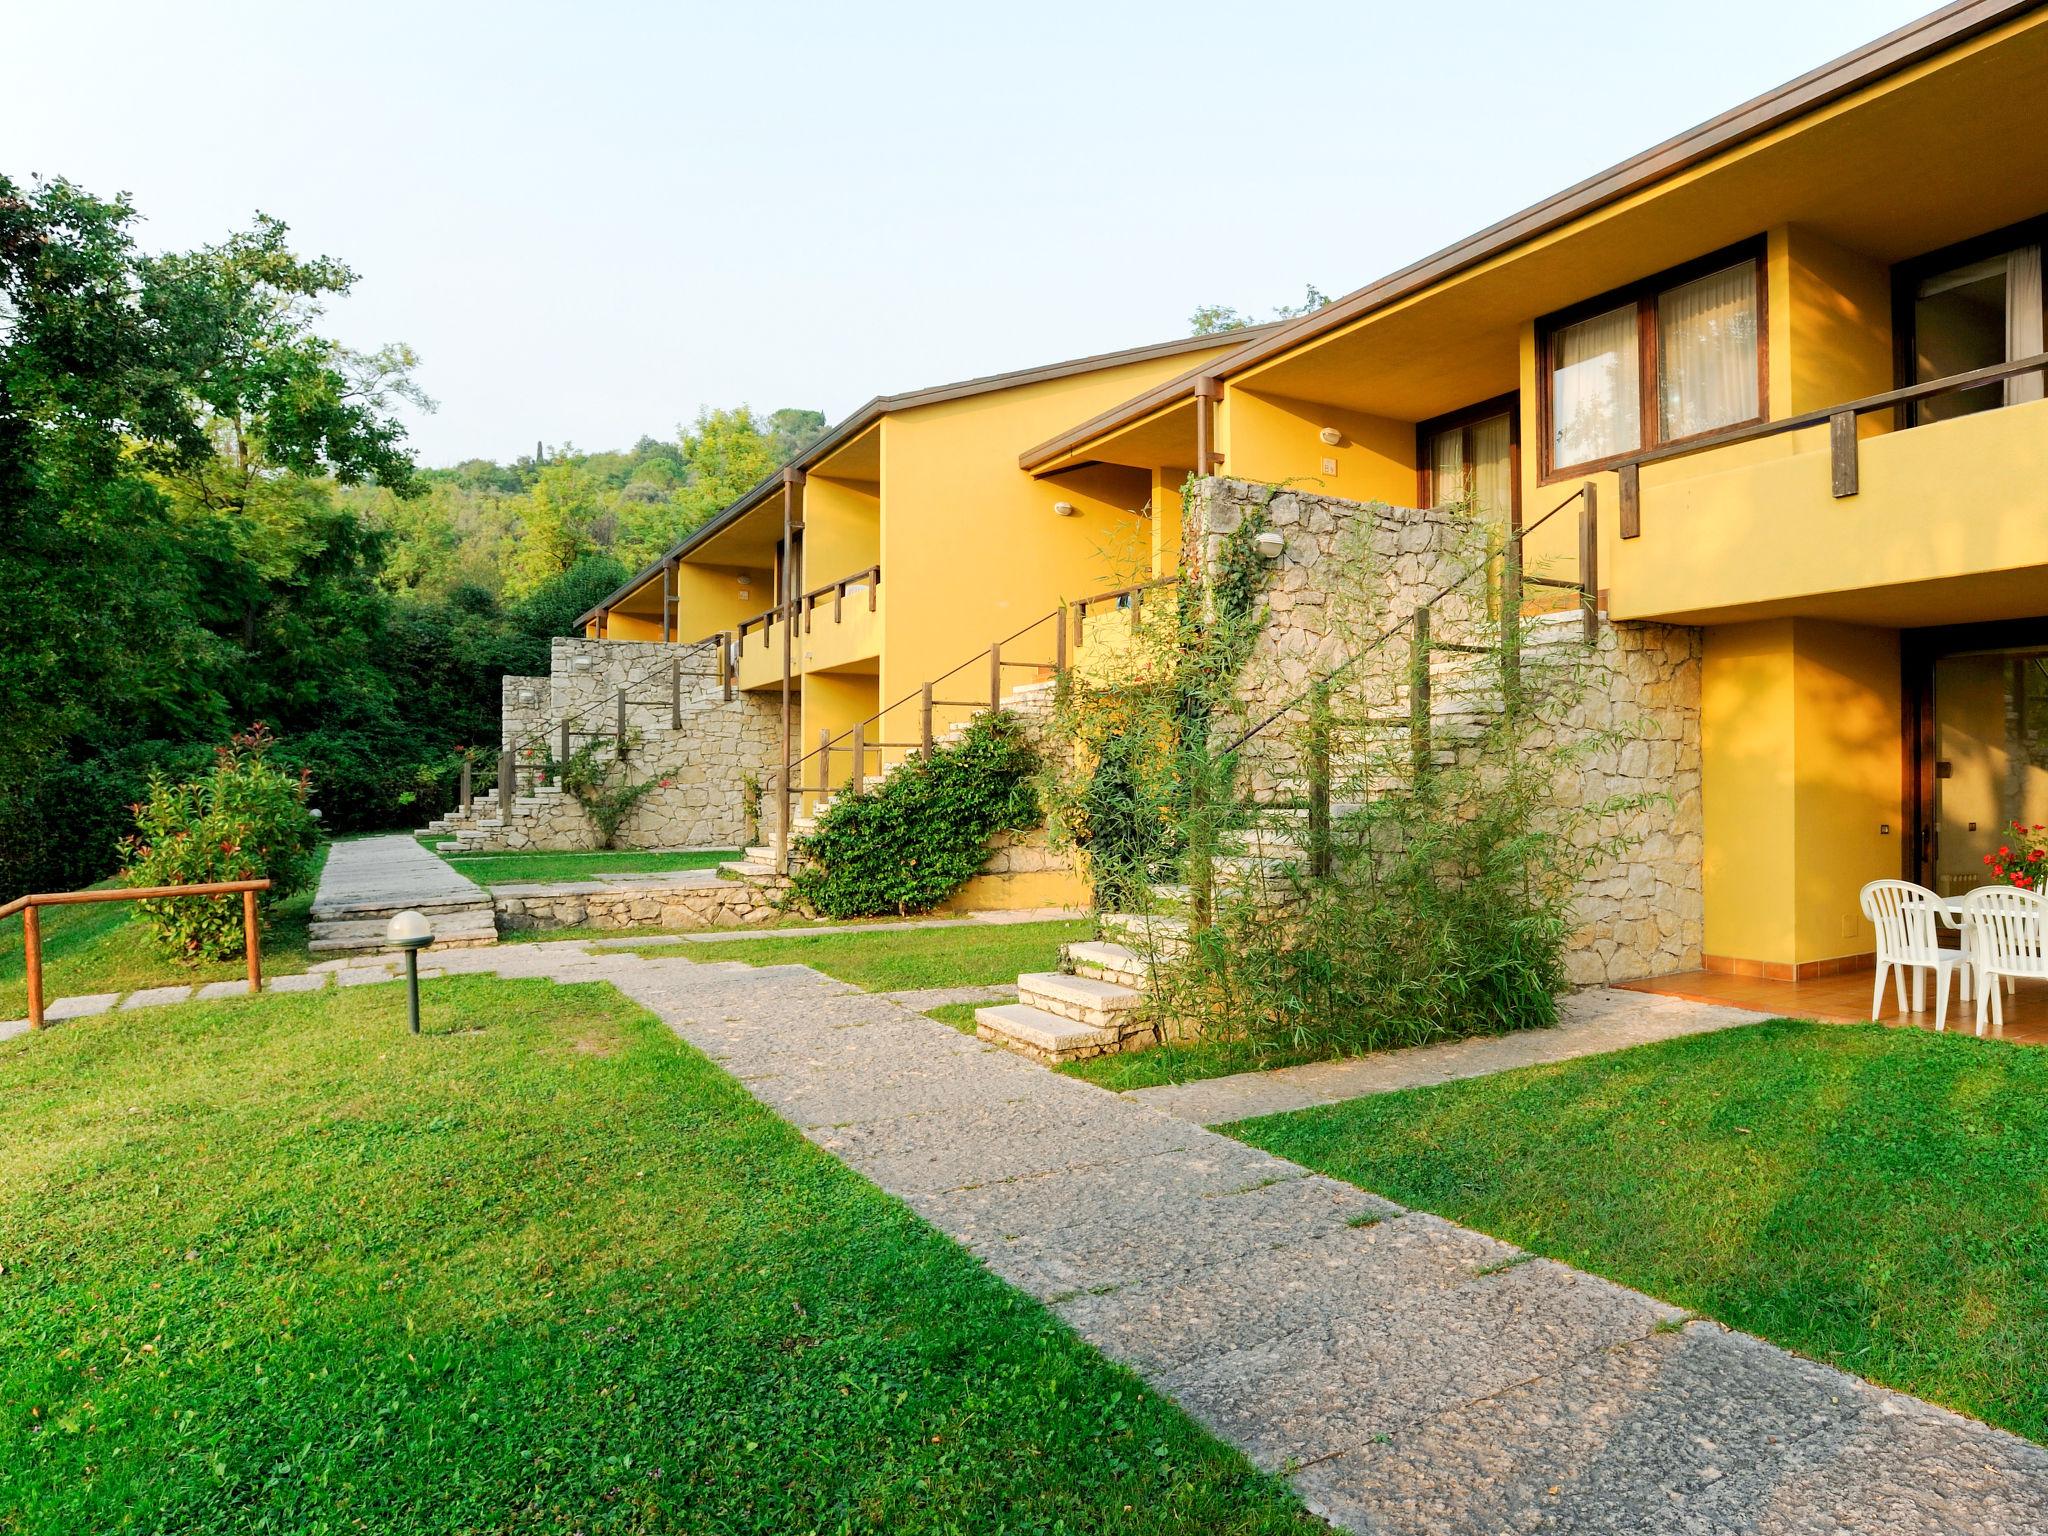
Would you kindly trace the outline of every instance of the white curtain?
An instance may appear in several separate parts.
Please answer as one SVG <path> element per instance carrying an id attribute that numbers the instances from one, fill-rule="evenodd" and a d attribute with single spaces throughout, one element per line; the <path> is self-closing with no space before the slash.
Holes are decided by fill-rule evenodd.
<path id="1" fill-rule="evenodd" d="M 1475 511 L 1504 522 L 1509 519 L 1512 506 L 1511 445 L 1510 417 L 1504 414 L 1473 423 L 1469 428 L 1472 483 L 1470 489 Z"/>
<path id="2" fill-rule="evenodd" d="M 1632 450 L 1641 445 L 1636 307 L 1632 303 L 1557 330 L 1552 337 L 1552 464 L 1561 468 Z"/>
<path id="3" fill-rule="evenodd" d="M 1758 417 L 1758 347 L 1755 262 L 1745 261 L 1664 292 L 1657 300 L 1661 439 L 1668 441 L 1750 420 Z"/>
<path id="4" fill-rule="evenodd" d="M 1460 501 L 1466 494 L 1464 462 L 1464 429 L 1460 427 L 1441 431 L 1433 435 L 1431 443 L 1431 467 L 1432 505 L 1441 507 Z"/>
<path id="5" fill-rule="evenodd" d="M 2006 361 L 2013 361 L 2043 352 L 2044 293 L 2041 247 L 2028 245 L 2006 255 Z M 2010 405 L 2044 398 L 2043 376 L 2037 373 L 2006 379 L 2004 386 L 2004 402 Z"/>

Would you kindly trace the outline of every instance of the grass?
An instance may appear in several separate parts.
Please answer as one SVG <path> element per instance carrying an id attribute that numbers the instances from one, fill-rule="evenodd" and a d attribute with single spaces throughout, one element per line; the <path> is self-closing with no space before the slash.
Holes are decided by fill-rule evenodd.
<path id="1" fill-rule="evenodd" d="M 1595 1057 L 1243 1122 L 1228 1134 L 1322 1171 L 1645 1291 L 1793 1350 L 2048 1442 L 2048 1049 L 1903 1029 L 1775 1021 Z"/>
<path id="2" fill-rule="evenodd" d="M 511 883 L 586 881 L 624 874 L 664 873 L 708 869 L 739 857 L 737 849 L 664 853 L 633 851 L 562 852 L 533 851 L 463 854 L 438 853 L 445 860 L 466 877 L 483 886 Z M 432 840 L 423 840 L 434 852 Z"/>
<path id="3" fill-rule="evenodd" d="M 41 916 L 44 997 L 47 1003 L 63 997 L 178 984 L 238 979 L 246 975 L 243 960 L 190 964 L 163 952 L 133 903 L 110 903 L 42 908 Z M 308 916 L 319 876 L 317 863 L 312 884 L 298 895 L 280 902 L 268 912 L 261 942 L 265 976 L 305 970 L 312 958 L 307 949 Z M 27 990 L 21 925 L 18 917 L 0 926 L 0 1019 L 17 1019 L 27 1016 Z M 326 849 L 324 843 L 315 856 L 324 864 Z M 106 881 L 93 888 L 113 888 L 118 882 Z"/>
<path id="4" fill-rule="evenodd" d="M 429 984 L 424 1036 L 408 1037 L 395 987 L 186 1006 L 81 1023 L 0 1044 L 0 1447 L 0 1531 L 495 1532 L 1311 1532 L 1293 1497 L 916 1218 L 773 1117 L 698 1054 L 608 988 L 460 977 Z"/>
<path id="5" fill-rule="evenodd" d="M 988 1005 L 973 1003 L 953 1003 L 938 1006 L 926 1011 L 925 1016 L 946 1024 L 964 1034 L 972 1035 L 976 1033 L 977 1025 L 976 1015 L 979 1008 Z"/>
<path id="6" fill-rule="evenodd" d="M 1327 1048 L 1263 1048 L 1246 1041 L 1199 1041 L 1169 1043 L 1062 1065 L 1057 1070 L 1117 1092 L 1335 1059 Z"/>
<path id="7" fill-rule="evenodd" d="M 803 964 L 872 992 L 956 986 L 991 986 L 1013 983 L 1022 972 L 1057 970 L 1062 943 L 1088 939 L 1093 933 L 1093 920 L 1075 919 L 1025 923 L 997 923 L 884 930 L 870 933 L 804 935 L 691 944 L 679 952 L 696 961 L 737 960 L 756 965 Z M 655 957 L 674 957 L 679 947 L 667 946 L 637 951 Z"/>

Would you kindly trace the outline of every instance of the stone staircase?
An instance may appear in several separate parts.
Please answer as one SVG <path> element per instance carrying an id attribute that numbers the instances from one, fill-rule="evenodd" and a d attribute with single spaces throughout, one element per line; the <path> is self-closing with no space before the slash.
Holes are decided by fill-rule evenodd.
<path id="1" fill-rule="evenodd" d="M 1182 885 L 1151 886 L 1151 913 L 1103 913 L 1101 939 L 1064 945 L 1061 971 L 1020 975 L 1019 1002 L 977 1009 L 977 1036 L 1052 1066 L 1157 1044 L 1161 1022 L 1143 1009 L 1154 971 L 1181 957 L 1190 942 L 1189 891 Z M 1279 916 L 1298 891 L 1308 863 L 1308 811 L 1296 804 L 1255 809 L 1249 825 L 1227 833 L 1212 866 L 1218 890 L 1249 896 Z M 1506 709 L 1491 655 L 1446 647 L 1430 655 L 1431 759 L 1441 769 L 1463 764 Z M 1407 792 L 1413 770 L 1397 747 L 1409 728 L 1410 685 L 1402 683 L 1373 729 L 1389 733 L 1389 742 L 1376 752 L 1333 762 L 1333 778 L 1352 792 L 1374 796 Z M 1577 613 L 1525 619 L 1521 647 L 1525 687 L 1539 692 L 1553 647 L 1582 644 L 1583 624 Z M 1362 807 L 1359 801 L 1332 800 L 1333 822 Z"/>
<path id="2" fill-rule="evenodd" d="M 508 819 L 500 812 L 498 792 L 495 788 L 474 798 L 469 813 L 454 809 L 429 823 L 422 835 L 443 837 L 438 847 L 447 852 L 473 852 L 489 849 L 502 835 Z M 536 784 L 512 802 L 512 821 L 531 821 L 541 818 L 564 792 L 558 784 Z"/>
<path id="3" fill-rule="evenodd" d="M 423 848 L 409 835 L 388 834 L 339 842 L 329 852 L 309 914 L 309 951 L 323 955 L 383 951 L 390 919 L 400 911 L 417 910 L 429 920 L 436 950 L 494 945 L 498 937 L 491 895 Z"/>
<path id="4" fill-rule="evenodd" d="M 319 955 L 379 951 L 388 948 L 385 936 L 390 919 L 400 911 L 417 910 L 427 917 L 434 934 L 434 949 L 478 947 L 498 943 L 493 904 L 487 894 L 479 899 L 408 900 L 382 905 L 369 905 L 323 910 L 315 906 L 309 921 L 309 951 Z"/>

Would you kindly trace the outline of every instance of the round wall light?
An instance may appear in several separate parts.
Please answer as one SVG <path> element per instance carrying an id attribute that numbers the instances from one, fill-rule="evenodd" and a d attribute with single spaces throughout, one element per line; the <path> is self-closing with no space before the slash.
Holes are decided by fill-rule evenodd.
<path id="1" fill-rule="evenodd" d="M 1072 502 L 1062 501 L 1056 501 L 1053 507 L 1054 515 L 1061 517 L 1072 517 L 1078 515 L 1078 510 Z"/>
<path id="2" fill-rule="evenodd" d="M 1269 561 L 1280 558 L 1285 552 L 1285 538 L 1279 531 L 1267 530 L 1258 534 L 1255 541 L 1258 554 Z"/>
<path id="3" fill-rule="evenodd" d="M 1321 442 L 1328 446 L 1338 446 L 1342 440 L 1342 433 L 1334 427 L 1325 427 L 1320 430 L 1318 435 Z"/>

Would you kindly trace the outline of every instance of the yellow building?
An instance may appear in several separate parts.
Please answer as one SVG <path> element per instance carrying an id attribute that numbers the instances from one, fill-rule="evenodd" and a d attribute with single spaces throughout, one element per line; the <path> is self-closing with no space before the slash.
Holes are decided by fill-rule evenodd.
<path id="1" fill-rule="evenodd" d="M 875 399 L 833 428 L 806 452 L 644 569 L 581 619 L 587 635 L 620 641 L 695 641 L 726 635 L 735 690 L 789 695 L 790 784 L 812 791 L 863 777 L 988 703 L 994 694 L 1048 675 L 1086 629 L 1053 617 L 1062 604 L 1102 612 L 1151 577 L 1159 558 L 1154 475 L 1115 466 L 1082 469 L 1051 485 L 1019 468 L 1018 453 L 1050 432 L 1223 353 L 1259 331 L 1175 341 Z M 795 616 L 784 626 L 781 593 Z"/>
<path id="2" fill-rule="evenodd" d="M 1700 626 L 1706 965 L 1779 977 L 1829 974 L 1868 957 L 1857 891 L 1869 878 L 1904 876 L 1952 894 L 1978 881 L 2007 821 L 2048 821 L 2048 405 L 2038 364 L 2044 353 L 2043 246 L 2048 240 L 2048 140 L 2037 120 L 2048 91 L 2048 14 L 2039 3 L 1954 4 L 1400 271 L 1065 426 L 1017 461 L 1049 488 L 1097 482 L 1112 469 L 1151 483 L 1158 532 L 1178 513 L 1164 493 L 1188 468 L 1358 500 L 1424 506 L 1469 497 L 1505 524 L 1526 527 L 1530 568 L 1576 580 L 1580 556 L 1572 518 L 1544 516 L 1590 484 L 1598 510 L 1597 583 L 1610 620 Z"/>

